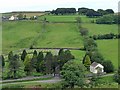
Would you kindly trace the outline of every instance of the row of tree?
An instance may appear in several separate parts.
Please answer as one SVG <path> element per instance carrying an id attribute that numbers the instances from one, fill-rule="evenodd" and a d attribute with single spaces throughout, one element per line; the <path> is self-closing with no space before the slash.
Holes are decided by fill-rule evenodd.
<path id="1" fill-rule="evenodd" d="M 78 13 L 84 15 L 86 15 L 90 17 L 98 16 L 102 16 L 108 14 L 113 14 L 115 12 L 111 9 L 110 9 L 102 10 L 104 9 L 99 9 L 96 11 L 93 9 L 86 8 L 82 7 L 84 8 L 78 8 Z"/>
<path id="2" fill-rule="evenodd" d="M 106 15 L 102 17 L 101 17 L 96 20 L 96 24 L 120 24 L 120 15 Z"/>
<path id="3" fill-rule="evenodd" d="M 120 34 L 108 33 L 110 34 L 106 34 L 100 35 L 101 34 L 97 35 L 90 36 L 90 38 L 94 38 L 92 39 L 96 40 L 109 39 L 120 39 Z"/>
<path id="4" fill-rule="evenodd" d="M 17 78 L 25 76 L 24 69 L 25 67 L 22 61 L 21 59 L 20 61 L 19 55 L 15 54 L 15 56 L 12 51 L 10 53 L 9 51 L 7 63 L 5 63 L 5 59 L 1 60 L 6 64 L 4 64 L 3 71 L 3 79 L 12 78 Z"/>
<path id="5" fill-rule="evenodd" d="M 90 67 L 91 63 L 96 62 L 102 64 L 104 67 L 104 71 L 107 73 L 114 72 L 114 68 L 113 63 L 109 60 L 105 60 L 102 55 L 101 55 L 97 49 L 97 44 L 94 40 L 93 38 L 85 38 L 84 47 L 84 48 L 86 51 L 86 53 L 83 59 L 83 63 L 89 70 L 89 65 Z"/>
<path id="6" fill-rule="evenodd" d="M 112 14 L 115 12 L 111 9 L 102 10 L 104 9 L 98 9 L 96 12 L 94 9 L 84 8 L 78 8 L 78 13 L 84 15 L 85 15 L 89 17 L 95 17 L 102 16 L 108 14 Z M 52 14 L 59 15 L 72 14 L 76 14 L 77 12 L 75 8 L 57 8 L 56 10 L 52 10 L 51 13 Z"/>
<path id="7" fill-rule="evenodd" d="M 97 48 L 97 44 L 94 39 L 93 37 L 89 37 L 88 34 L 88 32 L 89 34 L 88 29 L 84 28 L 81 26 L 81 22 L 82 22 L 80 17 L 76 19 L 77 21 L 78 29 L 80 30 L 80 34 L 84 37 L 84 49 L 86 52 L 86 53 L 83 59 L 83 63 L 85 67 L 89 70 L 89 68 L 91 64 L 91 63 L 95 62 L 100 63 L 104 66 L 104 71 L 108 73 L 113 72 L 114 71 L 114 67 L 111 61 L 109 60 L 104 60 L 103 56 L 98 52 Z M 103 38 L 113 38 L 114 34 L 110 33 L 110 34 L 103 35 L 106 36 Z"/>
<path id="8" fill-rule="evenodd" d="M 87 28 L 83 28 L 81 25 L 82 22 L 81 17 L 76 17 L 76 20 L 79 31 L 82 36 L 84 36 L 88 35 L 88 29 Z"/>
<path id="9" fill-rule="evenodd" d="M 71 14 L 75 14 L 76 13 L 76 9 L 74 8 L 58 8 L 55 10 L 51 11 L 51 14 L 60 15 Z"/>
<path id="10" fill-rule="evenodd" d="M 58 53 L 58 55 L 54 55 L 50 52 L 47 52 L 44 56 L 44 53 L 42 52 L 37 53 L 37 52 L 38 51 L 34 50 L 32 57 L 28 54 L 27 54 L 26 50 L 23 50 L 22 54 L 21 55 L 21 56 L 20 56 L 16 54 L 14 55 L 12 51 L 10 53 L 9 51 L 8 58 L 8 64 L 9 65 L 5 64 L 5 60 L 3 55 L 1 55 L 2 61 L 1 59 L 3 68 L 8 68 L 8 70 L 6 78 L 19 78 L 19 76 L 22 77 L 19 75 L 18 74 L 18 73 L 23 72 L 27 74 L 25 75 L 31 75 L 32 72 L 39 72 L 43 74 L 51 74 L 55 73 L 54 74 L 57 72 L 58 74 L 60 69 L 61 71 L 63 64 L 72 59 L 74 59 L 74 57 L 69 50 L 66 50 L 60 49 Z M 21 57 L 21 59 L 19 58 Z"/>

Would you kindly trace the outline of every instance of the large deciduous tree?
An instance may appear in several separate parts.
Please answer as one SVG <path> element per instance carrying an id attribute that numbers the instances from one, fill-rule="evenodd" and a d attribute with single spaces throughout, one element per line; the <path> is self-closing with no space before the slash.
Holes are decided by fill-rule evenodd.
<path id="1" fill-rule="evenodd" d="M 85 76 L 84 78 L 85 74 L 85 70 L 86 70 L 83 64 L 80 64 L 73 61 L 67 61 L 69 62 L 65 63 L 63 67 L 61 72 L 62 76 L 63 79 L 64 77 L 65 82 L 64 80 L 63 86 L 66 87 L 74 88 L 75 84 L 76 85 L 80 87 L 83 88 L 85 83 Z"/>
<path id="2" fill-rule="evenodd" d="M 111 9 L 106 9 L 105 12 L 106 10 L 107 14 L 114 14 L 114 11 Z"/>

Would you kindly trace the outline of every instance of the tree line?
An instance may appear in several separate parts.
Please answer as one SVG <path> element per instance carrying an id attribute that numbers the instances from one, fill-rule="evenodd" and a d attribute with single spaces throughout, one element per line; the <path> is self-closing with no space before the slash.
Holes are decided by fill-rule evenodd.
<path id="1" fill-rule="evenodd" d="M 86 53 L 83 59 L 83 63 L 89 70 L 89 65 L 90 67 L 91 63 L 96 62 L 102 64 L 104 67 L 104 71 L 107 73 L 114 72 L 114 68 L 113 63 L 109 60 L 105 60 L 101 53 L 100 54 L 97 48 L 97 44 L 93 38 L 87 37 L 86 37 L 84 41 L 84 48 L 86 51 Z"/>
<path id="2" fill-rule="evenodd" d="M 84 39 L 84 49 L 86 52 L 86 53 L 83 59 L 83 63 L 88 70 L 89 70 L 89 68 L 91 64 L 91 63 L 96 62 L 102 64 L 104 67 L 104 71 L 107 73 L 113 72 L 114 71 L 114 67 L 111 61 L 109 60 L 105 60 L 104 58 L 99 52 L 97 48 L 97 44 L 94 39 L 93 37 L 89 37 L 88 34 L 89 32 L 87 28 L 82 27 L 81 23 L 82 21 L 80 17 L 77 17 L 76 21 L 77 19 L 77 22 L 78 28 L 81 35 Z M 113 38 L 114 34 L 110 33 L 111 34 L 107 34 L 102 37 L 106 38 Z M 117 35 L 116 35 L 117 37 L 119 36 Z M 99 37 L 100 39 L 100 36 Z"/>
<path id="3" fill-rule="evenodd" d="M 93 9 L 86 8 L 82 7 L 84 8 L 78 8 L 78 13 L 82 15 L 85 15 L 89 17 L 96 17 L 105 15 L 110 14 L 114 14 L 114 11 L 112 9 L 108 9 L 104 10 L 103 9 L 99 9 L 96 11 Z"/>
<path id="4" fill-rule="evenodd" d="M 106 15 L 102 17 L 101 17 L 96 20 L 96 24 L 120 24 L 120 15 Z"/>
<path id="5" fill-rule="evenodd" d="M 58 53 L 58 55 L 54 55 L 50 52 L 46 52 L 46 54 L 42 53 L 44 52 L 40 52 L 38 53 L 35 49 L 32 55 L 30 55 L 25 51 L 27 50 L 23 50 L 22 54 L 20 55 L 15 54 L 15 56 L 12 51 L 8 53 L 8 58 L 6 61 L 3 55 L 0 56 L 2 60 L 1 59 L 3 68 L 4 72 L 3 70 L 3 74 L 6 74 L 2 76 L 4 79 L 13 78 L 17 78 L 22 77 L 27 75 L 31 75 L 34 72 L 39 72 L 43 74 L 44 75 L 49 74 L 53 74 L 58 73 L 59 75 L 59 71 L 63 68 L 62 67 L 66 62 L 71 60 L 75 58 L 71 53 L 69 50 L 66 50 L 60 49 Z M 6 70 L 4 70 L 4 69 L 8 69 Z"/>
<path id="6" fill-rule="evenodd" d="M 108 9 L 104 10 L 103 9 L 99 9 L 96 11 L 93 9 L 86 8 L 82 7 L 84 8 L 78 8 L 78 12 L 76 9 L 77 8 L 57 8 L 56 10 L 52 10 L 51 13 L 51 14 L 60 15 L 72 14 L 76 14 L 77 13 L 83 15 L 85 15 L 89 17 L 97 17 L 109 14 L 114 14 L 114 11 L 112 9 Z"/>
<path id="7" fill-rule="evenodd" d="M 51 11 L 51 14 L 60 15 L 73 14 L 77 13 L 76 12 L 76 9 L 74 8 L 58 8 L 55 10 Z"/>
<path id="8" fill-rule="evenodd" d="M 120 34 L 108 33 L 110 34 L 106 34 L 100 35 L 101 34 L 97 35 L 90 36 L 90 38 L 94 38 L 92 39 L 97 40 L 110 39 L 120 39 Z"/>

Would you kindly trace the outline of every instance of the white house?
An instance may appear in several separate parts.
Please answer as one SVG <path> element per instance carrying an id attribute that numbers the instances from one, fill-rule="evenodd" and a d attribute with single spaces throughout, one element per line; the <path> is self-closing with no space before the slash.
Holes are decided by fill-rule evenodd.
<path id="1" fill-rule="evenodd" d="M 103 73 L 104 71 L 104 66 L 98 63 L 94 62 L 90 65 L 90 72 L 95 73 L 93 74 Z"/>
<path id="2" fill-rule="evenodd" d="M 19 18 L 15 16 L 12 16 L 8 19 L 11 20 L 17 20 Z"/>

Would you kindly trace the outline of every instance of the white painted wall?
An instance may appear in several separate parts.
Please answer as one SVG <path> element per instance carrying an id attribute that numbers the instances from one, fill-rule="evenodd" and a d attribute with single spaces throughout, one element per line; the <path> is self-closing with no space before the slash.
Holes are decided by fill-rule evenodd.
<path id="1" fill-rule="evenodd" d="M 96 67 L 90 66 L 90 72 L 97 74 L 97 69 L 95 68 L 99 67 L 103 70 L 101 71 L 104 72 L 104 67 L 100 64 L 99 63 Z"/>
<path id="2" fill-rule="evenodd" d="M 15 20 L 15 18 L 16 17 L 12 16 L 8 19 L 11 20 Z"/>

